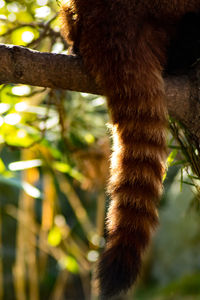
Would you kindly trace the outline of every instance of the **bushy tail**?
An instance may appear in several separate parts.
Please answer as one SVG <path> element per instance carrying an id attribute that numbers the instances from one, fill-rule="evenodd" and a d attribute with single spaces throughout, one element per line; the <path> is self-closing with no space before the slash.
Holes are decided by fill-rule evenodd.
<path id="1" fill-rule="evenodd" d="M 140 270 L 142 254 L 149 242 L 152 232 L 158 223 L 158 218 L 156 206 L 162 190 L 162 179 L 165 168 L 166 146 L 165 138 L 166 124 L 166 108 L 164 98 L 164 86 L 161 74 L 165 58 L 165 46 L 167 38 L 164 31 L 155 24 L 135 19 L 130 12 L 129 7 L 124 5 L 118 7 L 119 1 L 113 1 L 105 7 L 102 1 L 90 1 L 89 14 L 87 1 L 78 1 L 72 0 L 70 7 L 64 5 L 61 13 L 64 30 L 64 36 L 74 42 L 74 48 L 78 48 L 86 68 L 104 90 L 107 98 L 113 126 L 113 138 L 114 142 L 111 163 L 111 176 L 108 189 L 111 196 L 111 203 L 108 214 L 107 221 L 108 236 L 106 248 L 100 259 L 97 273 L 101 296 L 107 299 L 123 290 L 127 290 L 136 279 Z M 82 12 L 82 15 L 77 17 L 77 12 Z"/>
<path id="2" fill-rule="evenodd" d="M 149 72 L 143 77 L 151 77 L 143 88 L 138 89 L 137 82 L 133 83 L 137 85 L 132 90 L 131 96 L 127 96 L 123 99 L 121 95 L 111 95 L 108 99 L 108 103 L 110 108 L 113 124 L 113 152 L 111 160 L 111 176 L 108 188 L 111 198 L 111 203 L 109 209 L 107 220 L 107 225 L 108 235 L 106 248 L 100 259 L 98 267 L 98 274 L 100 289 L 103 298 L 108 299 L 121 291 L 126 291 L 136 279 L 140 271 L 142 254 L 149 242 L 152 232 L 158 223 L 157 204 L 159 198 L 162 191 L 162 180 L 165 169 L 166 149 L 166 129 L 167 125 L 166 116 L 166 108 L 164 98 L 164 87 L 160 70 L 155 71 L 148 68 Z"/>

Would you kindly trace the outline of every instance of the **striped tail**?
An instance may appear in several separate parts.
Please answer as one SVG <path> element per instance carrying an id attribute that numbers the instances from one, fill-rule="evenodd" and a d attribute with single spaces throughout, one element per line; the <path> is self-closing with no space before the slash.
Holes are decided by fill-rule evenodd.
<path id="1" fill-rule="evenodd" d="M 108 299 L 115 294 L 122 291 L 126 291 L 135 281 L 140 271 L 142 255 L 150 240 L 153 231 L 158 223 L 157 204 L 162 191 L 162 179 L 165 171 L 167 114 L 164 99 L 164 84 L 161 76 L 161 72 L 151 72 L 148 70 L 148 76 L 152 75 L 151 82 L 155 82 L 155 86 L 146 87 L 136 92 L 133 89 L 132 96 L 124 97 L 117 95 L 111 95 L 108 99 L 108 104 L 110 108 L 113 124 L 113 152 L 111 160 L 111 176 L 108 188 L 111 197 L 111 202 L 108 213 L 107 220 L 107 225 L 108 235 L 106 248 L 100 259 L 97 273 L 102 299 Z"/>
<path id="2" fill-rule="evenodd" d="M 100 259 L 97 270 L 97 274 L 101 296 L 106 299 L 122 291 L 126 291 L 136 279 L 140 271 L 142 255 L 149 242 L 152 232 L 158 223 L 157 206 L 158 200 L 162 191 L 162 178 L 165 170 L 166 144 L 165 138 L 167 125 L 167 117 L 164 93 L 164 85 L 162 77 L 162 67 L 165 62 L 165 48 L 167 37 L 164 30 L 158 28 L 156 24 L 134 19 L 128 7 L 124 6 L 120 11 L 116 1 L 112 1 L 112 8 L 104 9 L 103 1 L 91 1 L 89 15 L 84 11 L 88 9 L 87 1 L 71 1 L 75 5 L 63 7 L 63 23 L 69 23 L 63 27 L 67 30 L 67 39 L 75 40 L 74 48 L 78 47 L 86 68 L 104 90 L 107 97 L 108 105 L 112 120 L 113 128 L 113 138 L 114 142 L 111 163 L 111 176 L 108 188 L 111 198 L 111 202 L 107 219 L 107 225 L 108 235 L 106 248 Z M 80 16 L 76 18 L 76 6 L 85 17 Z M 75 37 L 79 32 L 81 27 L 81 36 Z"/>

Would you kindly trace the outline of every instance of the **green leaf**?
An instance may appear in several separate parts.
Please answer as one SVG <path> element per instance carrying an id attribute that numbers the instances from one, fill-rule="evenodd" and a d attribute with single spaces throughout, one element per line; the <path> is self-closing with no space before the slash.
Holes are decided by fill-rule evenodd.
<path id="1" fill-rule="evenodd" d="M 55 226 L 50 230 L 50 231 L 48 235 L 48 242 L 51 246 L 55 247 L 59 245 L 62 239 L 62 235 L 59 227 Z"/>
<path id="2" fill-rule="evenodd" d="M 178 160 L 180 161 L 173 162 L 171 165 L 171 166 L 182 165 L 186 164 L 188 162 L 185 160 Z"/>
<path id="3" fill-rule="evenodd" d="M 93 144 L 95 142 L 95 138 L 92 134 L 88 133 L 87 133 L 84 138 L 85 138 L 86 142 L 89 144 Z"/>
<path id="4" fill-rule="evenodd" d="M 6 168 L 1 158 L 0 159 L 0 173 L 5 173 L 3 172 L 7 169 Z"/>
<path id="5" fill-rule="evenodd" d="M 183 179 L 182 183 L 193 186 L 195 186 L 195 184 L 190 182 L 184 181 Z"/>
<path id="6" fill-rule="evenodd" d="M 69 164 L 61 162 L 53 162 L 53 167 L 60 172 L 65 173 L 66 173 L 75 179 L 81 182 L 83 179 L 83 175 L 75 169 L 72 168 Z"/>
<path id="7" fill-rule="evenodd" d="M 13 44 L 18 45 L 24 46 L 31 42 L 30 38 L 34 39 L 38 38 L 39 35 L 37 30 L 29 26 L 26 26 L 22 27 L 13 31 L 12 36 L 11 34 L 12 42 Z"/>
<path id="8" fill-rule="evenodd" d="M 33 159 L 33 160 L 17 161 L 10 163 L 8 167 L 11 171 L 17 171 L 33 168 L 37 167 L 42 166 L 42 160 L 40 159 Z"/>
<path id="9" fill-rule="evenodd" d="M 177 149 L 174 149 L 170 154 L 167 159 L 167 162 L 168 166 L 172 166 L 171 165 L 173 162 L 178 152 Z"/>
<path id="10" fill-rule="evenodd" d="M 74 274 L 77 274 L 79 270 L 79 268 L 77 262 L 72 256 L 71 256 L 68 255 L 64 256 L 60 262 L 62 266 L 68 270 L 70 272 Z"/>
<path id="11" fill-rule="evenodd" d="M 171 149 L 175 149 L 180 150 L 183 149 L 179 146 L 172 145 L 168 145 L 168 147 Z"/>
<path id="12" fill-rule="evenodd" d="M 53 167 L 57 170 L 62 173 L 69 173 L 71 169 L 70 165 L 62 162 L 54 162 L 53 165 Z"/>

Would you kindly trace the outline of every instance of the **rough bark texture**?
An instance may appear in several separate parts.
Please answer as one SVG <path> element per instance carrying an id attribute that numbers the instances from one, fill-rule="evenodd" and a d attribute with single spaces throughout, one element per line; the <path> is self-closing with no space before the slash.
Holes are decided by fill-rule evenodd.
<path id="1" fill-rule="evenodd" d="M 84 69 L 81 59 L 76 56 L 65 55 L 61 54 L 43 53 L 31 50 L 23 47 L 0 44 L 0 84 L 7 83 L 12 83 L 29 84 L 29 85 L 61 89 L 65 89 L 97 94 L 104 94 L 102 89 L 96 85 L 94 81 Z M 200 64 L 196 66 L 195 76 L 196 80 L 194 85 L 193 78 L 186 75 L 176 76 L 170 76 L 165 79 L 167 103 L 169 114 L 179 121 L 183 123 L 192 134 L 196 140 L 200 141 Z"/>
<path id="2" fill-rule="evenodd" d="M 91 93 L 102 93 L 101 89 L 98 89 L 96 85 L 89 75 L 85 73 L 82 63 L 80 58 L 70 55 L 48 53 L 35 51 L 24 47 L 0 44 L 0 83 L 18 83 L 27 84 L 35 86 L 66 89 L 86 92 Z"/>

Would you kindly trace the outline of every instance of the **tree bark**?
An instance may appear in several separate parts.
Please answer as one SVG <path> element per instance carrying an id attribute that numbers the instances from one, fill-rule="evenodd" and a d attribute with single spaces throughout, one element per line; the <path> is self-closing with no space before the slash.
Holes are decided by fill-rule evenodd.
<path id="1" fill-rule="evenodd" d="M 88 93 L 99 94 L 104 94 L 102 90 L 85 70 L 80 58 L 76 56 L 48 53 L 43 53 L 22 47 L 0 44 L 0 84 L 7 83 L 24 84 L 59 89 L 65 89 Z M 196 77 L 199 84 L 194 84 L 190 77 L 186 75 L 165 77 L 165 80 L 167 107 L 168 105 L 169 114 L 184 125 L 190 132 L 196 141 L 200 141 L 200 79 L 200 64 L 196 68 Z"/>

